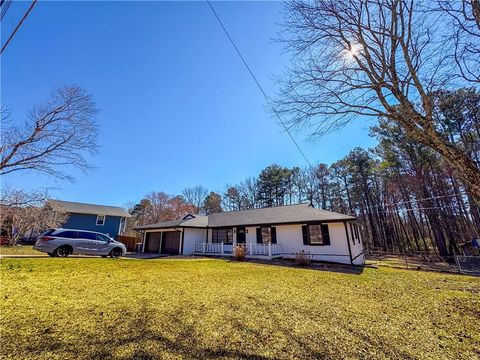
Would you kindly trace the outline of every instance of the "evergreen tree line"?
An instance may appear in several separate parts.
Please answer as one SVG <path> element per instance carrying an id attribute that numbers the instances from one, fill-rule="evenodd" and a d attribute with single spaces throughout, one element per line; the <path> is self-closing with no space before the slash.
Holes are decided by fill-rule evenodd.
<path id="1" fill-rule="evenodd" d="M 305 168 L 296 167 L 288 168 L 275 164 L 268 166 L 256 176 L 249 177 L 237 184 L 227 185 L 222 193 L 210 192 L 201 185 L 184 189 L 181 195 L 172 197 L 177 205 L 174 211 L 164 212 L 164 208 L 172 209 L 170 201 L 152 201 L 156 197 L 151 194 L 133 209 L 134 216 L 142 213 L 158 215 L 145 217 L 139 223 L 170 220 L 173 214 L 178 217 L 180 209 L 206 214 L 224 211 L 232 211 L 310 202 L 314 207 L 357 216 L 362 224 L 363 236 L 367 250 L 379 250 L 398 253 L 423 253 L 436 254 L 445 257 L 460 253 L 459 245 L 480 235 L 480 207 L 455 172 L 438 153 L 410 138 L 406 130 L 396 123 L 385 118 L 379 118 L 377 124 L 371 128 L 370 135 L 378 139 L 378 145 L 371 149 L 355 148 L 343 158 L 329 165 L 321 163 Z M 480 94 L 474 89 L 462 89 L 455 91 L 443 91 L 434 93 L 436 129 L 459 147 L 480 167 Z M 144 212 L 153 207 L 161 210 Z M 157 202 L 168 206 L 155 206 Z M 164 193 L 162 199 L 169 197 Z"/>
<path id="2" fill-rule="evenodd" d="M 441 157 L 429 148 L 410 139 L 407 132 L 396 123 L 380 118 L 378 124 L 371 128 L 371 136 L 378 138 L 378 145 L 372 149 L 355 148 L 346 156 L 330 165 L 320 164 L 303 169 L 296 167 L 290 169 L 276 165 L 270 165 L 256 177 L 248 178 L 236 185 L 228 186 L 222 197 L 222 205 L 225 210 L 238 210 L 310 202 L 317 208 L 355 215 L 364 225 L 362 230 L 368 251 L 378 249 L 387 252 L 416 253 L 434 253 L 444 256 L 458 255 L 460 244 L 480 235 L 480 204 L 476 203 L 455 173 Z M 461 147 L 470 158 L 480 167 L 480 94 L 472 89 L 463 89 L 454 92 L 444 91 L 434 94 L 437 130 Z"/>

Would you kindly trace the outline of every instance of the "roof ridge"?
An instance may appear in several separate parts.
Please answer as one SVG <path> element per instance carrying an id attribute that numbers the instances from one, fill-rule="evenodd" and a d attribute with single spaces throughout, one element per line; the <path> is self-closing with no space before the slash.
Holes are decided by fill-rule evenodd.
<path id="1" fill-rule="evenodd" d="M 120 206 L 99 204 L 80 202 L 72 201 L 53 199 L 48 199 L 48 201 L 61 202 L 66 203 L 77 204 L 86 205 L 97 206 L 112 207 L 121 209 L 125 210 L 126 209 Z"/>
<path id="2" fill-rule="evenodd" d="M 206 216 L 208 216 L 216 214 L 222 214 L 229 213 L 246 211 L 257 210 L 269 209 L 276 208 L 280 208 L 292 206 L 297 206 L 306 205 L 308 206 L 312 203 L 298 203 L 296 204 L 290 204 L 266 207 L 256 208 L 252 208 L 240 210 L 232 210 L 220 212 L 213 213 L 209 215 Z"/>

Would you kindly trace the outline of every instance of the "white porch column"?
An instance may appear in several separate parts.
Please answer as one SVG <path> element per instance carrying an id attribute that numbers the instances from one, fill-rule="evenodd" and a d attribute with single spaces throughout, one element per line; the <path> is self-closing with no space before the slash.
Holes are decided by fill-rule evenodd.
<path id="1" fill-rule="evenodd" d="M 253 246 L 255 246 L 254 243 L 250 243 L 249 250 L 250 255 L 253 255 Z"/>
<path id="2" fill-rule="evenodd" d="M 161 255 L 162 249 L 162 245 L 164 233 L 162 230 L 160 234 L 160 238 L 159 243 L 160 241 L 159 248 L 159 252 Z"/>
<path id="3" fill-rule="evenodd" d="M 271 247 L 271 243 L 269 240 L 268 247 L 268 256 L 271 257 L 272 255 Z"/>
<path id="4" fill-rule="evenodd" d="M 144 253 L 145 247 L 146 236 L 147 232 L 145 230 L 144 233 L 142 248 L 142 253 Z"/>
<path id="5" fill-rule="evenodd" d="M 221 245 L 221 253 L 223 256 L 224 252 L 224 244 L 222 240 Z"/>

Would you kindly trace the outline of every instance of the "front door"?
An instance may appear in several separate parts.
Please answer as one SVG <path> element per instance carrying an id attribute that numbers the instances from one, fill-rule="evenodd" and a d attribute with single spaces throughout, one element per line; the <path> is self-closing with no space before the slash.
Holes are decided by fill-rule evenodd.
<path id="1" fill-rule="evenodd" d="M 246 243 L 246 231 L 245 227 L 237 227 L 237 241 L 235 242 L 242 244 Z"/>
<path id="2" fill-rule="evenodd" d="M 162 245 L 162 249 L 161 253 L 164 254 L 178 255 L 179 254 L 180 244 L 180 234 L 182 234 L 178 231 L 172 231 L 170 232 L 164 232 L 163 237 Z"/>

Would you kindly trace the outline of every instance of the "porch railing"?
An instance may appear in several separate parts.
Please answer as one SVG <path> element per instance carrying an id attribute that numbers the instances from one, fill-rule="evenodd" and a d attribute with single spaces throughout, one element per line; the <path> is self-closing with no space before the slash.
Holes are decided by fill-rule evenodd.
<path id="1" fill-rule="evenodd" d="M 223 242 L 221 243 L 196 243 L 195 246 L 195 252 L 208 253 L 216 253 L 223 254 L 224 250 Z"/>
<path id="2" fill-rule="evenodd" d="M 268 244 L 249 243 L 244 244 L 235 244 L 238 245 L 243 245 L 246 247 L 248 256 L 258 255 L 265 256 L 271 256 L 278 255 L 282 253 L 281 246 L 278 244 L 266 243 Z M 224 243 L 206 243 L 195 243 L 195 253 L 209 253 L 224 254 Z"/>

